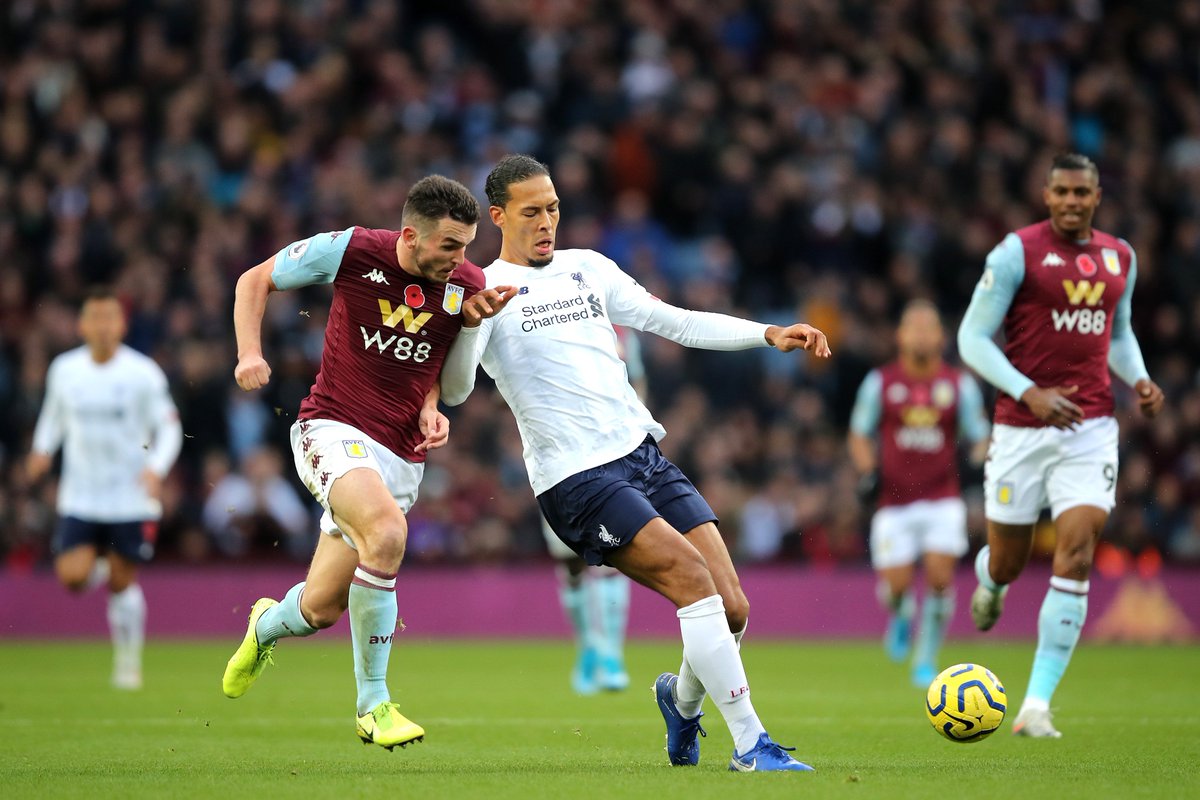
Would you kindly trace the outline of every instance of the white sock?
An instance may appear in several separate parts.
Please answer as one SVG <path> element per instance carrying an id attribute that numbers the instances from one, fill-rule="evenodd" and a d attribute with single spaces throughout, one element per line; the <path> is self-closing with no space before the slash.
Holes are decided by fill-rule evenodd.
<path id="1" fill-rule="evenodd" d="M 737 753 L 746 753 L 755 746 L 760 735 L 765 731 L 751 703 L 748 683 L 736 641 L 729 629 L 720 595 L 714 595 L 678 610 L 685 659 L 713 699 L 729 727 Z"/>
<path id="2" fill-rule="evenodd" d="M 114 649 L 114 667 L 117 672 L 127 671 L 140 673 L 147 611 L 146 601 L 139 584 L 133 583 L 122 591 L 109 594 L 107 612 L 111 638 Z"/>
<path id="3" fill-rule="evenodd" d="M 679 679 L 676 685 L 676 708 L 684 718 L 693 718 L 700 713 L 706 693 L 703 685 L 688 662 L 686 654 L 682 661 L 679 673 Z M 748 626 L 748 621 L 739 632 L 732 633 L 735 641 L 739 647 Z"/>
<path id="4" fill-rule="evenodd" d="M 103 585 L 107 584 L 110 576 L 110 565 L 107 557 L 102 555 L 96 558 L 86 580 L 86 590 L 90 591 Z"/>

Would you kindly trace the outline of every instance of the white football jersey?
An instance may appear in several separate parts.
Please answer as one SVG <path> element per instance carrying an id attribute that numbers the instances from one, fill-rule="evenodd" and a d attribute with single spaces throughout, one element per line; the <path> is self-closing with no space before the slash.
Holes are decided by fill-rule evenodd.
<path id="1" fill-rule="evenodd" d="M 484 270 L 488 287 L 513 284 L 520 292 L 501 313 L 474 328 L 463 328 L 442 371 L 442 398 L 449 406 L 462 402 L 472 387 L 476 365 L 481 363 L 514 413 L 523 443 L 526 466 L 534 492 L 539 495 L 571 475 L 628 455 L 649 435 L 660 441 L 666 432 L 637 397 L 619 354 L 614 324 L 654 333 L 687 346 L 727 350 L 766 346 L 765 325 L 720 314 L 684 310 L 659 301 L 609 259 L 591 250 L 559 250 L 550 265 L 535 269 L 498 260 Z"/>
<path id="2" fill-rule="evenodd" d="M 64 451 L 57 506 L 59 514 L 94 522 L 121 522 L 160 518 L 162 505 L 147 494 L 140 477 L 146 467 L 162 476 L 171 468 L 181 448 L 182 436 L 177 411 L 168 391 L 166 376 L 154 361 L 123 344 L 106 363 L 96 363 L 85 346 L 62 353 L 52 361 L 47 376 L 45 400 L 33 435 L 33 451 L 52 455 L 61 445 Z"/>

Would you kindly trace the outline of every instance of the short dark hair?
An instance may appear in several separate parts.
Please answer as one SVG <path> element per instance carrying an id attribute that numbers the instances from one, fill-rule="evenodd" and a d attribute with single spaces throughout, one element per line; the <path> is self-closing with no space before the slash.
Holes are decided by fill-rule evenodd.
<path id="1" fill-rule="evenodd" d="M 522 182 L 536 176 L 543 175 L 549 176 L 550 172 L 547 165 L 530 156 L 522 154 L 511 154 L 503 157 L 488 174 L 485 183 L 485 192 L 490 205 L 503 208 L 511 198 L 509 188 L 512 184 Z"/>
<path id="2" fill-rule="evenodd" d="M 416 182 L 411 188 L 402 211 L 401 224 L 423 229 L 447 217 L 458 222 L 469 225 L 478 224 L 481 212 L 478 201 L 467 187 L 459 182 L 440 175 L 430 175 Z"/>
<path id="3" fill-rule="evenodd" d="M 1046 177 L 1049 184 L 1050 176 L 1055 170 L 1080 171 L 1088 171 L 1099 183 L 1099 171 L 1095 163 L 1088 156 L 1078 153 L 1068 153 L 1055 156 Z"/>
<path id="4" fill-rule="evenodd" d="M 86 288 L 79 306 L 81 307 L 91 301 L 108 300 L 120 301 L 120 299 L 114 288 L 110 285 L 106 284 L 93 284 Z"/>

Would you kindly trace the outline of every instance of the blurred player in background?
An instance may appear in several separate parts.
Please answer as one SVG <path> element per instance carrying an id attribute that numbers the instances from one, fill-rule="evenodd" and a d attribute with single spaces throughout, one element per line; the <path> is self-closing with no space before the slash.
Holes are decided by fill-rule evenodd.
<path id="1" fill-rule="evenodd" d="M 253 605 L 244 641 L 228 662 L 222 686 L 227 697 L 241 697 L 261 674 L 280 638 L 309 635 L 336 622 L 349 609 L 357 695 L 357 732 L 362 741 L 390 748 L 422 739 L 425 731 L 400 713 L 386 686 L 387 667 L 397 622 L 396 579 L 407 537 L 406 514 L 416 499 L 427 450 L 445 445 L 449 422 L 437 411 L 439 370 L 460 328 L 462 302 L 483 286 L 483 272 L 465 259 L 465 247 L 476 237 L 479 204 L 464 185 L 438 175 L 414 183 L 404 207 L 399 231 L 352 227 L 296 242 L 243 274 L 236 285 L 234 316 L 239 357 L 234 376 L 242 390 L 257 390 L 267 383 L 271 372 L 261 350 L 261 325 L 269 293 L 317 284 L 333 284 L 333 296 L 319 372 L 290 432 L 296 471 L 324 510 L 318 542 L 306 580 L 293 586 L 280 602 L 264 597 Z"/>
<path id="2" fill-rule="evenodd" d="M 957 446 L 960 437 L 971 444 L 970 460 L 977 465 L 983 462 L 989 428 L 979 387 L 967 373 L 942 362 L 945 332 L 937 308 L 927 300 L 915 300 L 904 309 L 897 331 L 898 359 L 869 373 L 860 387 L 850 421 L 849 452 L 866 493 L 878 496 L 878 509 L 872 519 L 870 541 L 872 564 L 881 577 L 879 596 L 890 616 L 883 644 L 893 661 L 903 661 L 912 649 L 912 682 L 924 690 L 939 672 L 937 654 L 954 611 L 953 577 L 958 560 L 967 550 L 966 506 L 960 495 Z M 923 601 L 915 648 L 912 644 L 912 626 L 915 610 L 914 576 L 916 561 L 921 558 L 928 590 Z"/>
<path id="3" fill-rule="evenodd" d="M 142 684 L 142 657 L 147 611 L 146 601 L 137 580 L 138 565 L 151 560 L 161 513 L 161 482 L 181 452 L 182 432 L 164 373 L 153 360 L 121 343 L 126 333 L 126 315 L 116 295 L 106 287 L 90 289 L 82 305 L 78 325 L 84 345 L 55 357 L 48 370 L 45 400 L 36 425 L 26 468 L 30 481 L 40 480 L 50 469 L 54 452 L 63 447 L 62 472 L 57 501 L 59 518 L 54 535 L 55 569 L 59 582 L 76 593 L 106 581 L 109 592 L 107 615 L 114 651 L 113 686 L 123 689 L 139 689 Z"/>
<path id="4" fill-rule="evenodd" d="M 975 566 L 979 584 L 972 598 L 971 613 L 978 629 L 988 631 L 1000 616 L 1007 586 L 1021 574 L 1030 554 L 1034 525 L 1042 508 L 1050 506 L 1057 536 L 1050 585 L 1040 612 L 1038 644 L 1026 697 L 1014 724 L 1014 734 L 1058 739 L 1049 704 L 1070 660 L 1086 617 L 1089 577 L 1096 544 L 1115 501 L 1118 452 L 1117 427 L 1109 369 L 1134 389 L 1143 415 L 1156 416 L 1164 402 L 1163 392 L 1149 377 L 1129 320 L 1138 261 L 1128 242 L 1092 228 L 1092 218 L 1102 196 L 1097 168 L 1086 156 L 1072 154 L 1055 158 L 1042 192 L 1051 218 L 1009 234 L 990 254 L 958 333 L 960 356 L 998 390 L 992 439 L 985 468 L 985 503 L 989 544 L 980 551 Z M 991 338 L 1003 323 L 1006 343 L 1003 352 Z"/>
<path id="5" fill-rule="evenodd" d="M 664 672 L 654 686 L 667 727 L 667 750 L 671 764 L 690 765 L 698 763 L 701 707 L 707 689 L 723 716 L 735 741 L 731 771 L 808 771 L 768 736 L 753 707 L 738 645 L 746 626 L 749 606 L 709 506 L 690 482 L 657 448 L 665 432 L 637 397 L 617 352 L 614 324 L 655 333 L 687 346 L 729 350 L 774 346 L 783 351 L 806 349 L 823 358 L 830 355 L 824 334 L 808 325 L 770 326 L 723 315 L 678 309 L 653 297 L 609 259 L 589 250 L 554 251 L 560 204 L 546 166 L 528 156 L 506 156 L 485 180 L 492 221 L 502 230 L 501 256 L 485 271 L 489 288 L 466 303 L 463 329 L 442 372 L 443 401 L 454 406 L 470 394 L 481 361 L 515 415 L 521 435 L 528 474 L 541 510 L 557 534 L 590 565 L 608 563 L 676 604 L 685 654 L 680 676 Z"/>
<path id="6" fill-rule="evenodd" d="M 571 674 L 571 686 L 578 694 L 587 695 L 601 691 L 620 691 L 628 687 L 629 677 L 624 666 L 624 642 L 627 625 L 630 595 L 629 579 L 610 566 L 590 566 L 556 535 L 548 522 L 542 517 L 543 532 L 549 553 L 557 560 L 560 579 L 560 601 L 573 629 L 577 654 L 576 663 Z M 641 400 L 646 397 L 645 370 L 637 334 L 628 328 L 614 326 L 618 355 L 624 361 L 629 382 Z"/>

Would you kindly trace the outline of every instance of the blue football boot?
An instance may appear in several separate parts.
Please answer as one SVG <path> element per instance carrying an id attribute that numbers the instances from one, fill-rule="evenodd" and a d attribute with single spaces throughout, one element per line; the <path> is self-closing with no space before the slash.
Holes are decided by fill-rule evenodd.
<path id="1" fill-rule="evenodd" d="M 654 688 L 656 699 L 666 725 L 666 749 L 671 765 L 682 766 L 696 765 L 699 760 L 699 746 L 697 735 L 707 736 L 700 722 L 703 712 L 692 718 L 684 718 L 679 712 L 675 702 L 675 689 L 679 676 L 668 672 L 660 675 L 655 681 Z"/>

